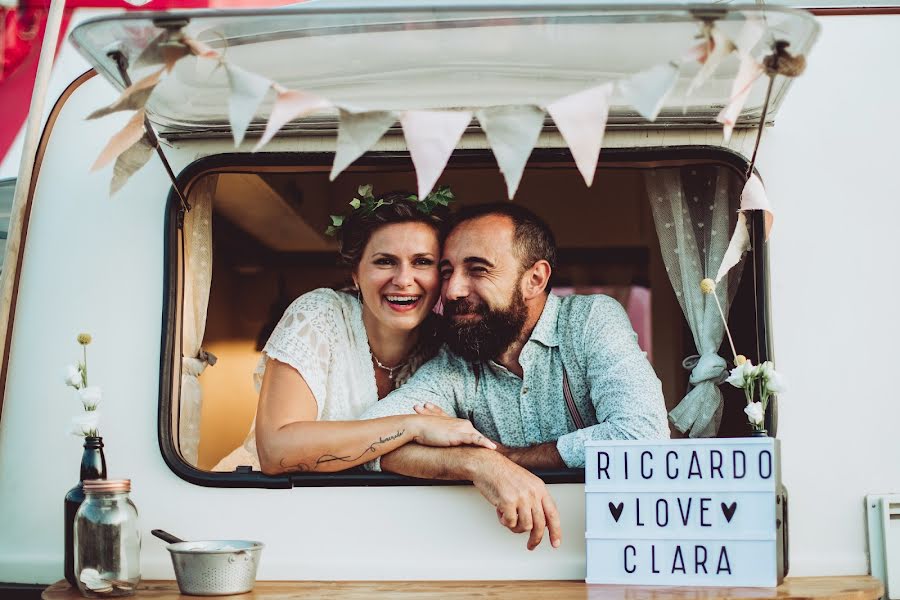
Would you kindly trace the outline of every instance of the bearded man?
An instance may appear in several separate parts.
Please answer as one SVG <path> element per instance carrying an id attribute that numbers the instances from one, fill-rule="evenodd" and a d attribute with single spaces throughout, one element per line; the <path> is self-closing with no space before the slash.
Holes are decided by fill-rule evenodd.
<path id="1" fill-rule="evenodd" d="M 561 543 L 558 511 L 542 480 L 526 469 L 584 467 L 586 440 L 669 438 L 669 431 L 660 381 L 640 348 L 624 309 L 613 299 L 603 295 L 558 297 L 549 292 L 549 282 L 556 260 L 555 240 L 547 224 L 525 208 L 507 202 L 463 208 L 457 215 L 446 238 L 439 267 L 442 278 L 442 300 L 448 323 L 446 346 L 407 382 L 361 415 L 365 419 L 413 412 L 467 418 L 483 434 L 498 443 L 498 450 L 472 447 L 432 448 L 410 443 L 366 465 L 370 470 L 385 470 L 420 478 L 468 480 L 496 507 L 500 523 L 515 532 L 530 532 L 527 547 L 534 550 L 548 528 L 552 547 Z"/>

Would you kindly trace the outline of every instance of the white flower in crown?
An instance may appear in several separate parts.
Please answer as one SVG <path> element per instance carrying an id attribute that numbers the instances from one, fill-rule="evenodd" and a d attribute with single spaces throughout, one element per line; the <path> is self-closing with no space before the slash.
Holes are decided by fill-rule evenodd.
<path id="1" fill-rule="evenodd" d="M 82 412 L 73 417 L 70 431 L 73 435 L 81 437 L 98 435 L 100 418 L 100 411 L 96 410 Z"/>
<path id="2" fill-rule="evenodd" d="M 744 408 L 744 412 L 746 413 L 751 424 L 758 425 L 762 425 L 764 418 L 764 414 L 762 404 L 759 402 L 752 402 Z"/>
<path id="3" fill-rule="evenodd" d="M 96 411 L 97 407 L 102 399 L 102 391 L 100 387 L 94 386 L 89 386 L 78 391 L 78 395 L 81 401 L 85 411 Z"/>
<path id="4" fill-rule="evenodd" d="M 746 388 L 749 383 L 754 377 L 755 368 L 751 360 L 748 359 L 731 370 L 730 375 L 726 380 L 731 385 L 738 388 Z"/>
<path id="5" fill-rule="evenodd" d="M 64 374 L 63 376 L 65 384 L 79 390 L 82 384 L 82 375 L 78 365 L 67 365 L 64 370 Z"/>

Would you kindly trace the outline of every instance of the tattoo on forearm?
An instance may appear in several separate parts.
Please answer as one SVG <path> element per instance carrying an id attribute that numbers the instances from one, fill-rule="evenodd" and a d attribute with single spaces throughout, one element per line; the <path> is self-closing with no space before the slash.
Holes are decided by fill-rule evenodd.
<path id="1" fill-rule="evenodd" d="M 334 462 L 354 463 L 368 454 L 377 453 L 377 446 L 400 438 L 405 432 L 405 430 L 399 430 L 395 433 L 384 437 L 379 437 L 378 440 L 374 441 L 361 453 L 354 458 L 349 455 L 343 456 L 339 456 L 331 454 L 326 454 L 321 456 L 311 465 L 304 462 L 297 463 L 292 465 L 286 464 L 284 459 L 280 463 L 285 472 L 307 472 L 316 471 L 323 465 Z"/>

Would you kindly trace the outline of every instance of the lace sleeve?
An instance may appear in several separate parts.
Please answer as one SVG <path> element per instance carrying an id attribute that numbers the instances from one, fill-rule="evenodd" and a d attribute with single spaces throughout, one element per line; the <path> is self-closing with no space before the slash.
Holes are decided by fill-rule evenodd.
<path id="1" fill-rule="evenodd" d="M 337 292 L 321 288 L 300 296 L 287 309 L 271 335 L 263 350 L 263 356 L 254 376 L 257 390 L 261 384 L 267 359 L 275 359 L 291 366 L 303 377 L 317 401 L 317 418 L 321 419 L 323 408 L 328 399 L 327 379 L 343 319 Z"/>

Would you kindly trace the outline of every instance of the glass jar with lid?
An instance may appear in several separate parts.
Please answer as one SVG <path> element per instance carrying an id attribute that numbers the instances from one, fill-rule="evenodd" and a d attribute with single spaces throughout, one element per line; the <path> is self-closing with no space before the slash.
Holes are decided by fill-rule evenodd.
<path id="1" fill-rule="evenodd" d="M 100 598 L 133 595 L 140 580 L 140 533 L 137 510 L 128 495 L 132 486 L 129 479 L 108 479 L 104 480 L 88 480 L 84 482 L 85 500 L 75 516 L 75 576 L 79 590 L 85 597 Z"/>

